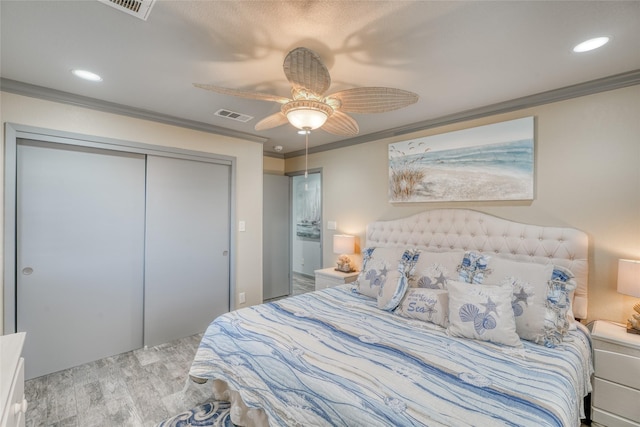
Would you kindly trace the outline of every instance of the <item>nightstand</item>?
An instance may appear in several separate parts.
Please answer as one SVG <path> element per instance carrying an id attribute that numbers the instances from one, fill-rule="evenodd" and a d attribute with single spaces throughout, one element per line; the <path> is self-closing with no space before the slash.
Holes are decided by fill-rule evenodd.
<path id="1" fill-rule="evenodd" d="M 318 290 L 340 285 L 354 282 L 357 279 L 359 272 L 346 273 L 337 271 L 333 268 L 324 268 L 326 269 L 315 270 L 315 290 Z"/>
<path id="2" fill-rule="evenodd" d="M 640 427 L 640 335 L 627 333 L 624 326 L 604 321 L 595 321 L 591 326 L 591 333 L 594 351 L 594 370 L 592 401 L 592 420 L 599 424 L 610 427 Z"/>

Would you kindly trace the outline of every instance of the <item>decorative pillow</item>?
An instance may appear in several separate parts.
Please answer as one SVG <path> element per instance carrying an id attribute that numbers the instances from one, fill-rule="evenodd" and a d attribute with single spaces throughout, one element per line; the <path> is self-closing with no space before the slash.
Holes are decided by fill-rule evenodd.
<path id="1" fill-rule="evenodd" d="M 575 318 L 573 311 L 573 306 L 574 294 L 577 284 L 574 279 L 575 277 L 572 271 L 565 267 L 555 265 L 552 275 L 552 280 L 558 280 L 567 284 L 572 289 L 569 294 L 569 299 L 571 306 L 567 314 L 568 321 L 571 323 L 572 329 L 575 328 L 574 322 Z"/>
<path id="2" fill-rule="evenodd" d="M 445 328 L 449 325 L 448 314 L 448 291 L 443 289 L 413 288 L 410 287 L 407 291 L 399 306 L 395 309 L 395 313 L 403 317 L 415 319 L 433 323 Z"/>
<path id="3" fill-rule="evenodd" d="M 522 343 L 517 335 L 514 314 L 511 303 L 513 292 L 511 286 L 495 286 L 471 284 L 455 281 L 449 281 L 447 285 L 449 292 L 449 324 L 447 331 L 452 336 L 467 338 L 496 343 L 514 347 L 522 347 Z"/>
<path id="4" fill-rule="evenodd" d="M 554 347 L 560 343 L 571 325 L 567 316 L 570 309 L 570 291 L 575 288 L 575 283 L 567 279 L 572 275 L 568 270 L 556 267 L 552 264 L 541 264 L 517 261 L 494 257 L 490 262 L 490 268 L 485 269 L 482 279 L 484 284 L 510 284 L 513 289 L 513 297 L 512 304 L 516 322 L 517 333 L 522 338 L 549 347 Z"/>
<path id="5" fill-rule="evenodd" d="M 459 280 L 468 283 L 482 283 L 485 275 L 491 273 L 487 266 L 491 257 L 482 253 L 471 251 L 464 252 L 464 255 L 461 264 L 458 269 L 459 275 Z"/>
<path id="6" fill-rule="evenodd" d="M 358 277 L 356 287 L 359 293 L 378 299 L 378 307 L 385 310 L 393 310 L 400 302 L 408 286 L 408 282 L 406 274 L 413 266 L 417 260 L 418 256 L 416 252 L 406 250 L 402 248 L 392 248 L 382 247 L 380 248 L 368 248 L 363 251 L 363 265 L 362 270 Z"/>
<path id="7" fill-rule="evenodd" d="M 463 251 L 442 252 L 437 252 L 421 251 L 419 255 L 418 261 L 409 275 L 409 286 L 413 288 L 445 289 L 446 280 L 458 280 L 458 274 L 457 270 L 462 260 L 464 253 Z"/>
<path id="8" fill-rule="evenodd" d="M 419 253 L 413 250 L 405 250 L 400 260 L 397 264 L 396 271 L 397 275 L 397 280 L 389 281 L 381 286 L 380 291 L 377 297 L 378 308 L 389 311 L 394 310 L 399 304 L 404 296 L 409 285 L 407 276 L 409 271 L 414 267 L 418 259 Z M 395 279 L 396 275 L 392 275 Z"/>

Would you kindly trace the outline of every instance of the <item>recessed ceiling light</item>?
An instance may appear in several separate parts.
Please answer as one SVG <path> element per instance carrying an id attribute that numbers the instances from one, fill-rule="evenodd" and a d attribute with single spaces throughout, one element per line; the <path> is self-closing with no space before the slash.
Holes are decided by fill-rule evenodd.
<path id="1" fill-rule="evenodd" d="M 102 78 L 102 77 L 92 72 L 85 70 L 77 69 L 71 70 L 71 72 L 76 76 L 83 79 L 96 82 L 104 80 Z"/>
<path id="2" fill-rule="evenodd" d="M 587 40 L 575 46 L 573 49 L 574 52 L 579 53 L 590 51 L 598 48 L 603 46 L 610 40 L 609 37 L 604 36 L 602 37 L 598 37 Z"/>

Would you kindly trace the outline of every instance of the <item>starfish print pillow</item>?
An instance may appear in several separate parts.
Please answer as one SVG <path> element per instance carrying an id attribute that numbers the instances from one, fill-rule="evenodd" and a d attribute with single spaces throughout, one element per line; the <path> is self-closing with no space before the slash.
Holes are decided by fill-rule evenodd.
<path id="1" fill-rule="evenodd" d="M 523 347 L 522 343 L 516 332 L 516 326 L 514 314 L 512 307 L 512 288 L 509 284 L 500 286 L 482 285 L 465 283 L 451 280 L 448 284 L 449 298 L 449 324 L 447 331 L 450 336 L 466 338 L 514 347 Z"/>
<path id="2" fill-rule="evenodd" d="M 491 261 L 491 273 L 484 278 L 484 284 L 506 284 L 511 286 L 513 290 L 512 305 L 516 322 L 517 333 L 522 338 L 547 347 L 554 347 L 560 344 L 570 328 L 571 291 L 575 288 L 575 281 L 556 279 L 556 267 L 552 264 L 542 264 L 518 261 L 494 257 Z"/>
<path id="3" fill-rule="evenodd" d="M 395 304 L 391 309 L 395 308 L 404 294 L 404 289 L 407 285 L 407 280 L 404 271 L 400 271 L 406 250 L 405 248 L 391 247 L 376 247 L 372 248 L 367 248 L 362 251 L 363 257 L 363 265 L 361 271 L 355 284 L 355 288 L 358 293 L 374 298 L 380 298 L 387 296 L 389 300 L 396 298 Z M 398 287 L 402 295 L 397 295 Z"/>
<path id="4" fill-rule="evenodd" d="M 421 249 L 417 263 L 409 273 L 409 287 L 413 288 L 446 289 L 446 283 L 448 279 L 459 280 L 458 275 L 458 267 L 463 259 L 464 251 L 438 252 L 432 252 Z"/>

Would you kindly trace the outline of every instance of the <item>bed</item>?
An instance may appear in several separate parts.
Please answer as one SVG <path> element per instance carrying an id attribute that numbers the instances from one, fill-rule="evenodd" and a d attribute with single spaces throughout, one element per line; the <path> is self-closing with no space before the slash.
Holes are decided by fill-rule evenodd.
<path id="1" fill-rule="evenodd" d="M 467 209 L 435 209 L 397 220 L 373 222 L 367 228 L 363 270 L 356 285 L 344 285 L 231 312 L 216 318 L 205 332 L 189 372 L 195 382 L 211 381 L 216 398 L 232 402 L 231 418 L 235 424 L 249 426 L 472 426 L 578 426 L 585 416 L 584 399 L 591 391 L 591 347 L 588 330 L 575 319 L 587 318 L 587 234 L 573 228 L 526 225 Z"/>

